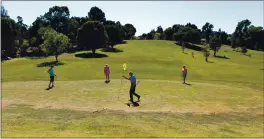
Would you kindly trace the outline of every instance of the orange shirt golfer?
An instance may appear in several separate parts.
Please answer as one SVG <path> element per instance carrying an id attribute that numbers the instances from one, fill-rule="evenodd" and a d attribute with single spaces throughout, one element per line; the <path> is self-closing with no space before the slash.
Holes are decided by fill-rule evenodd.
<path id="1" fill-rule="evenodd" d="M 187 83 L 185 81 L 187 74 L 187 70 L 186 66 L 183 66 L 182 71 L 183 80 L 183 84 Z"/>

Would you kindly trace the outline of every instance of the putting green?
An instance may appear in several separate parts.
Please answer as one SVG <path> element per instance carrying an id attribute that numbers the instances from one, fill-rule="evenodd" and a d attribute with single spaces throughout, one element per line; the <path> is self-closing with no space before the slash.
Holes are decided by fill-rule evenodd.
<path id="1" fill-rule="evenodd" d="M 49 82 L 38 81 L 16 82 L 6 82 L 2 84 L 2 131 L 3 137 L 258 137 L 263 136 L 263 124 L 259 124 L 263 122 L 263 92 L 246 87 L 204 83 L 190 82 L 191 85 L 184 85 L 177 81 L 153 80 L 143 80 L 138 84 L 136 92 L 142 96 L 142 99 L 139 107 L 129 107 L 124 104 L 129 98 L 129 82 L 123 79 L 119 99 L 118 96 L 121 80 L 116 80 L 111 80 L 110 84 L 105 84 L 103 80 L 63 81 L 57 81 L 54 88 L 50 90 L 45 90 Z"/>

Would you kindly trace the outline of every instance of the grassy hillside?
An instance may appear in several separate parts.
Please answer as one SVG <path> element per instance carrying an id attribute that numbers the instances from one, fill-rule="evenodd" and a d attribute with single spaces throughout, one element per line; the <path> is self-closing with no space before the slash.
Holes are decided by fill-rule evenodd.
<path id="1" fill-rule="evenodd" d="M 116 53 L 109 53 L 98 50 L 97 53 L 104 54 L 108 56 L 103 58 L 86 58 L 76 57 L 78 54 L 64 54 L 59 57 L 59 59 L 64 65 L 56 66 L 55 71 L 58 76 L 57 80 L 65 81 L 76 80 L 83 80 L 104 79 L 103 68 L 105 64 L 109 64 L 111 69 L 111 79 L 119 79 L 122 74 L 122 64 L 126 62 L 129 70 L 133 70 L 139 79 L 151 79 L 174 80 L 180 80 L 180 72 L 182 65 L 186 65 L 189 71 L 188 80 L 193 81 L 229 83 L 247 85 L 255 87 L 262 87 L 263 81 L 263 52 L 249 51 L 252 56 L 250 57 L 242 55 L 237 52 L 233 52 L 230 47 L 224 46 L 217 55 L 230 57 L 229 59 L 210 57 L 209 59 L 210 63 L 206 63 L 201 52 L 187 49 L 185 54 L 181 53 L 181 48 L 170 41 L 126 41 L 129 43 L 116 46 L 116 47 L 124 52 Z M 39 65 L 46 62 L 51 62 L 55 60 L 54 56 L 42 59 L 30 59 L 24 58 L 11 60 L 3 63 L 2 66 L 2 81 L 20 81 L 43 80 L 48 80 L 47 67 L 36 67 Z M 192 59 L 191 52 L 194 52 L 195 58 Z M 85 52 L 79 52 L 80 56 Z"/>
<path id="2" fill-rule="evenodd" d="M 85 58 L 84 51 L 72 54 L 64 54 L 59 57 L 61 65 L 54 67 L 58 76 L 53 89 L 47 91 L 49 77 L 47 73 L 48 67 L 43 67 L 41 63 L 54 61 L 55 57 L 41 58 L 27 58 L 15 59 L 2 63 L 2 137 L 263 137 L 263 104 L 263 52 L 249 51 L 250 57 L 235 52 L 228 46 L 223 46 L 217 55 L 229 57 L 229 59 L 210 57 L 207 64 L 201 52 L 187 49 L 185 54 L 181 52 L 181 48 L 170 41 L 127 41 L 127 43 L 115 47 L 124 52 L 113 53 L 98 51 L 96 52 L 109 57 L 97 58 Z M 142 97 L 139 107 L 129 107 L 125 105 L 129 97 L 129 82 L 125 80 L 120 80 L 122 74 L 122 65 L 126 61 L 128 69 L 134 71 L 140 82 L 137 87 L 137 91 Z M 112 81 L 108 84 L 104 84 L 103 68 L 106 63 L 110 65 Z M 189 71 L 187 79 L 188 85 L 181 84 L 180 70 L 182 65 L 186 65 Z M 194 52 L 195 59 L 190 55 Z"/>

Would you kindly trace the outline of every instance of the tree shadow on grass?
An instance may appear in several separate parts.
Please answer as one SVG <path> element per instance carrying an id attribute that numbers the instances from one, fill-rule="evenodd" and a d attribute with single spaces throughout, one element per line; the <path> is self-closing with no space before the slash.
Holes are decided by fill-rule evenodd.
<path id="1" fill-rule="evenodd" d="M 224 59 L 231 59 L 229 57 L 223 56 L 215 56 L 213 57 Z"/>
<path id="2" fill-rule="evenodd" d="M 251 58 L 251 54 L 244 54 L 247 56 Z"/>
<path id="3" fill-rule="evenodd" d="M 202 47 L 192 44 L 186 43 L 185 46 L 185 48 L 197 51 L 201 51 L 204 49 Z M 179 45 L 179 43 L 174 43 L 177 45 Z"/>
<path id="4" fill-rule="evenodd" d="M 81 53 L 79 54 L 75 54 L 75 57 L 84 58 L 101 58 L 108 57 L 108 56 L 104 54 L 100 54 L 96 53 L 95 54 L 91 53 Z"/>
<path id="5" fill-rule="evenodd" d="M 127 42 L 125 41 L 123 41 L 118 43 L 116 44 L 127 44 Z"/>
<path id="6" fill-rule="evenodd" d="M 185 47 L 189 49 L 191 49 L 197 51 L 202 51 L 203 49 L 203 48 L 193 44 L 186 44 Z"/>
<path id="7" fill-rule="evenodd" d="M 44 56 L 35 56 L 31 57 L 27 57 L 25 58 L 33 60 L 36 59 L 41 59 L 46 57 Z"/>
<path id="8" fill-rule="evenodd" d="M 99 51 L 104 52 L 108 52 L 117 53 L 122 52 L 124 51 L 116 48 L 111 49 L 113 48 L 104 48 Z"/>
<path id="9" fill-rule="evenodd" d="M 213 63 L 215 62 L 209 61 L 206 62 L 209 63 Z"/>
<path id="10" fill-rule="evenodd" d="M 60 62 L 53 61 L 51 62 L 45 62 L 38 64 L 37 63 L 37 67 L 48 67 L 52 65 L 54 66 L 58 66 L 65 65 L 65 63 L 58 61 Z"/>

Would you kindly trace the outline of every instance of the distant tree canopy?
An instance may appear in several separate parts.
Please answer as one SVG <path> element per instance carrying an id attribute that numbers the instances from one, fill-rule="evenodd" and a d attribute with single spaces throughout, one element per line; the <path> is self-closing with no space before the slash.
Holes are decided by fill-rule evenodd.
<path id="1" fill-rule="evenodd" d="M 204 26 L 202 28 L 202 36 L 205 37 L 207 43 L 209 43 L 210 37 L 212 35 L 214 26 L 208 22 L 206 22 Z"/>
<path id="2" fill-rule="evenodd" d="M 167 28 L 164 32 L 164 35 L 166 40 L 173 40 L 173 34 L 174 32 L 172 27 Z"/>
<path id="3" fill-rule="evenodd" d="M 118 20 L 117 22 L 109 20 L 106 20 L 105 14 L 100 8 L 95 6 L 90 9 L 86 17 L 75 17 L 77 16 L 70 17 L 70 12 L 67 6 L 54 6 L 48 9 L 46 13 L 44 13 L 38 17 L 36 19 L 29 27 L 23 23 L 23 17 L 17 15 L 17 22 L 16 22 L 8 16 L 7 11 L 3 5 L 1 5 L 1 10 L 2 32 L 6 35 L 2 35 L 2 50 L 1 52 L 3 59 L 7 57 L 16 57 L 18 53 L 20 57 L 22 55 L 27 55 L 27 53 L 36 52 L 45 54 L 50 55 L 45 46 L 49 46 L 45 40 L 50 39 L 54 39 L 55 41 L 56 36 L 62 36 L 62 34 L 67 37 L 69 43 L 65 43 L 69 46 L 64 47 L 66 50 L 72 48 L 80 50 L 85 49 L 91 49 L 95 52 L 98 47 L 105 47 L 106 42 L 112 47 L 126 39 L 128 40 L 134 38 L 136 32 L 136 28 L 131 24 L 127 23 L 128 24 L 122 25 Z M 56 32 L 61 34 L 56 34 L 50 37 L 43 38 L 43 34 L 40 34 L 39 31 L 42 28 L 51 28 Z M 94 34 L 86 37 L 93 37 L 95 41 L 91 41 L 92 45 L 87 45 L 86 41 L 82 39 L 84 36 L 80 35 L 84 32 L 90 34 Z M 88 29 L 90 24 L 92 24 L 94 29 L 87 32 L 86 29 Z M 104 32 L 104 37 L 101 36 L 102 32 Z M 98 38 L 94 36 L 100 36 Z"/>
<path id="4" fill-rule="evenodd" d="M 79 48 L 86 50 L 92 50 L 93 54 L 96 52 L 96 49 L 105 47 L 106 43 L 108 39 L 108 37 L 103 25 L 103 24 L 99 23 L 101 22 L 95 21 L 89 21 L 85 23 L 78 29 L 77 36 L 77 43 Z"/>
<path id="5" fill-rule="evenodd" d="M 2 4 L 1 6 L 1 17 L 8 17 L 8 13 L 4 6 Z"/>
<path id="6" fill-rule="evenodd" d="M 70 9 L 66 6 L 52 6 L 44 13 L 35 19 L 35 21 L 29 26 L 23 23 L 23 16 L 17 15 L 17 22 L 16 22 L 8 16 L 8 10 L 1 4 L 1 20 L 2 34 L 1 38 L 2 42 L 2 49 L 1 53 L 2 59 L 6 59 L 8 57 L 15 57 L 39 55 L 58 55 L 63 52 L 74 49 L 74 51 L 80 50 L 91 49 L 95 53 L 96 49 L 103 47 L 110 46 L 113 48 L 115 45 L 120 43 L 124 40 L 138 39 L 145 40 L 168 40 L 175 41 L 182 44 L 187 43 L 193 43 L 191 44 L 201 43 L 204 39 L 205 44 L 214 51 L 214 56 L 219 49 L 220 49 L 222 45 L 230 45 L 234 48 L 239 47 L 244 53 L 246 49 L 264 50 L 264 32 L 263 27 L 254 26 L 248 19 L 240 21 L 232 34 L 228 34 L 220 29 L 218 31 L 214 31 L 214 25 L 208 22 L 205 23 L 200 30 L 195 24 L 189 22 L 185 25 L 175 24 L 169 27 L 164 28 L 160 25 L 149 32 L 144 33 L 138 37 L 134 37 L 137 31 L 133 24 L 129 23 L 122 25 L 120 21 L 113 21 L 106 18 L 106 14 L 98 7 L 94 6 L 88 12 L 87 16 L 83 17 L 70 16 Z M 44 35 L 38 32 L 45 28 L 48 35 Z M 56 46 L 59 50 L 58 52 L 51 48 L 55 47 L 55 44 L 60 46 Z M 51 42 L 47 40 L 52 40 L 57 43 Z M 58 39 L 62 39 L 62 41 L 58 41 Z"/>
<path id="7" fill-rule="evenodd" d="M 123 33 L 123 37 L 125 40 L 129 40 L 134 36 L 136 32 L 136 28 L 131 24 L 126 24 L 122 27 L 122 31 L 125 33 Z"/>
<path id="8" fill-rule="evenodd" d="M 6 17 L 1 17 L 1 34 L 2 32 L 1 39 L 1 53 L 2 59 L 5 59 L 5 57 L 14 57 L 16 52 L 15 45 L 16 31 L 16 24 L 14 20 L 10 18 Z"/>
<path id="9" fill-rule="evenodd" d="M 214 51 L 214 56 L 216 56 L 216 52 L 218 52 L 219 48 L 220 50 L 221 44 L 221 39 L 218 35 L 214 35 L 210 37 L 209 47 Z"/>
<path id="10" fill-rule="evenodd" d="M 55 6 L 48 9 L 50 10 L 48 12 L 43 15 L 45 16 L 43 16 L 45 20 L 49 22 L 52 28 L 56 31 L 60 33 L 67 34 L 67 31 L 68 25 L 67 25 L 69 20 L 70 12 L 67 6 Z"/>
<path id="11" fill-rule="evenodd" d="M 106 21 L 105 14 L 100 8 L 96 7 L 92 7 L 88 13 L 88 18 L 92 20 L 93 21 L 105 22 Z"/>
<path id="12" fill-rule="evenodd" d="M 112 47 L 116 44 L 121 43 L 123 41 L 121 32 L 121 28 L 116 24 L 113 22 L 113 24 L 111 24 L 105 25 L 105 29 L 108 36 L 108 42 L 111 46 Z"/>
<path id="13" fill-rule="evenodd" d="M 158 39 L 163 39 L 164 37 L 164 32 L 162 27 L 160 26 L 158 26 L 156 32 L 157 33 L 159 33 L 159 37 L 156 39 L 160 40 Z"/>
<path id="14" fill-rule="evenodd" d="M 181 43 L 188 43 L 186 42 L 195 43 L 199 43 L 201 38 L 201 36 L 200 32 L 196 29 L 194 29 L 188 26 L 183 27 L 179 28 L 178 32 L 173 34 L 173 36 L 174 40 L 179 41 Z"/>
<path id="15" fill-rule="evenodd" d="M 260 50 L 264 50 L 264 32 L 263 27 L 256 27 L 250 24 L 252 23 L 247 19 L 239 22 L 238 23 L 234 33 L 233 32 L 231 40 L 232 42 L 232 46 L 233 48 L 240 47 L 244 49 L 245 48 Z"/>

